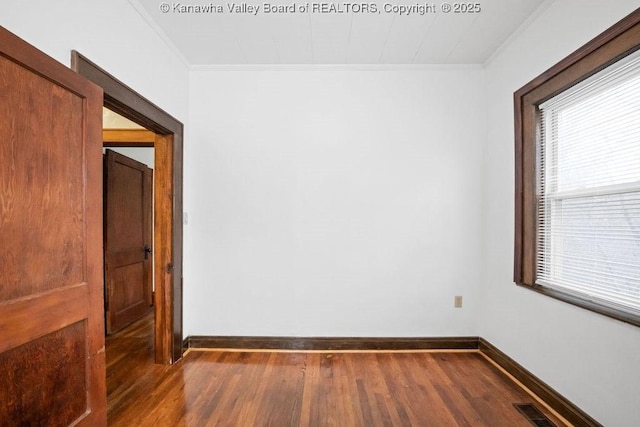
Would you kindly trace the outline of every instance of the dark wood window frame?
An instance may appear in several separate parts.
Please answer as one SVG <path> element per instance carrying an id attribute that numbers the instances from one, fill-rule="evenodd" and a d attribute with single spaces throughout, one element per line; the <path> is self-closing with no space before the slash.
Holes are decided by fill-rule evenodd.
<path id="1" fill-rule="evenodd" d="M 612 306 L 594 302 L 588 299 L 547 287 L 536 284 L 536 271 L 537 227 L 536 221 L 537 203 L 536 189 L 537 175 L 536 164 L 539 135 L 539 105 L 547 100 L 584 80 L 626 56 L 640 49 L 640 8 L 639 8 L 557 64 L 514 93 L 515 121 L 515 227 L 514 280 L 516 284 L 549 296 L 640 327 L 640 316 L 621 311 Z"/>

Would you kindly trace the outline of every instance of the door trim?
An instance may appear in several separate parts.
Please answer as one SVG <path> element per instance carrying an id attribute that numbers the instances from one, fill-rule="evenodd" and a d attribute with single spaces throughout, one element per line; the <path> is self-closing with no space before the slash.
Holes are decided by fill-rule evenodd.
<path id="1" fill-rule="evenodd" d="M 103 147 L 119 147 L 123 146 L 128 147 L 154 147 L 156 133 L 155 133 L 145 129 L 103 129 Z"/>
<path id="2" fill-rule="evenodd" d="M 156 210 L 154 221 L 156 280 L 155 301 L 155 363 L 171 364 L 181 358 L 183 334 L 182 330 L 183 250 L 183 124 L 179 121 L 79 53 L 74 50 L 71 55 L 71 68 L 104 89 L 104 106 L 155 133 L 155 171 L 156 189 L 154 195 Z"/>

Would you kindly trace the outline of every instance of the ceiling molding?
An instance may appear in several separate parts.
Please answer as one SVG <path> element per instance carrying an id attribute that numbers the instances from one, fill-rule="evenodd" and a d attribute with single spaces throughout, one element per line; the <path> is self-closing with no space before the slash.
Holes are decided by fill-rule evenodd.
<path id="1" fill-rule="evenodd" d="M 165 44 L 178 58 L 187 68 L 191 68 L 191 64 L 180 50 L 156 22 L 138 0 L 128 0 L 133 9 L 138 13 Z"/>
<path id="2" fill-rule="evenodd" d="M 481 70 L 485 67 L 481 64 L 230 64 L 220 65 L 217 64 L 213 65 L 194 65 L 190 68 L 192 72 L 240 71 L 413 71 L 468 70 Z"/>
<path id="3" fill-rule="evenodd" d="M 547 0 L 539 6 L 529 17 L 517 27 L 501 45 L 497 47 L 484 63 L 484 67 L 486 67 L 506 49 L 514 40 L 520 36 L 523 31 L 527 28 L 545 12 L 556 0 Z"/>

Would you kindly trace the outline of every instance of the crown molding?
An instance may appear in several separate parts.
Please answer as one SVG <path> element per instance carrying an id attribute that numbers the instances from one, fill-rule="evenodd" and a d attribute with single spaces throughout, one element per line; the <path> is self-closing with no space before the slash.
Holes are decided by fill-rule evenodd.
<path id="1" fill-rule="evenodd" d="M 149 13 L 139 1 L 140 0 L 127 0 L 134 9 L 145 21 L 149 26 L 164 43 L 178 58 L 185 66 L 188 70 L 192 66 L 190 63 L 177 46 L 173 42 L 157 23 Z"/>
<path id="2" fill-rule="evenodd" d="M 419 72 L 424 71 L 478 70 L 485 69 L 482 64 L 213 64 L 209 65 L 192 65 L 190 68 L 192 72 L 244 71 L 415 71 Z"/>

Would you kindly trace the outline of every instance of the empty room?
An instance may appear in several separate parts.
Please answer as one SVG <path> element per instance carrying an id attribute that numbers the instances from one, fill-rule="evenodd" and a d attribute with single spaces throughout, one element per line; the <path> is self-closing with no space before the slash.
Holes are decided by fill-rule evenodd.
<path id="1" fill-rule="evenodd" d="M 0 426 L 601 426 L 628 427 L 640 425 L 640 2 L 636 0 L 482 0 L 478 2 L 383 0 L 344 2 L 299 0 L 182 2 L 155 0 L 1 0 L 0 11 Z"/>

